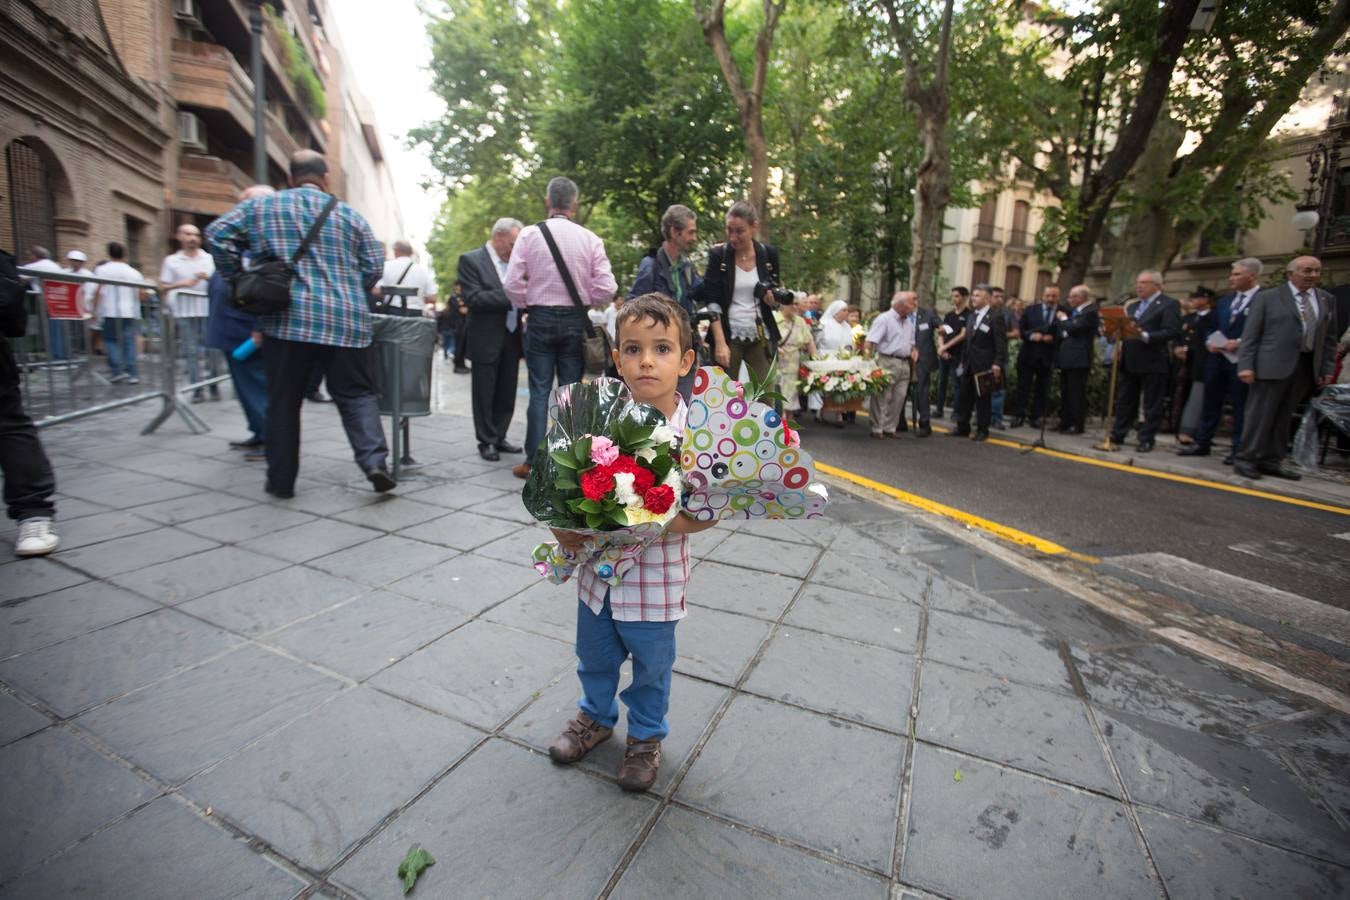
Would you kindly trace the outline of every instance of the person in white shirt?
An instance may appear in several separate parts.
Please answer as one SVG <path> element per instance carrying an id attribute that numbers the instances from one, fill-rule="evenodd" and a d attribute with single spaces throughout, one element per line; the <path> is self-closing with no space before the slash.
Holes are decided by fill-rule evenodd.
<path id="1" fill-rule="evenodd" d="M 204 346 L 204 331 L 210 303 L 206 296 L 207 282 L 215 270 L 214 258 L 201 249 L 201 233 L 195 224 L 182 223 L 174 234 L 181 250 L 164 258 L 159 277 L 160 289 L 167 293 L 168 307 L 174 318 L 180 345 L 186 359 L 189 383 L 194 384 L 202 380 L 202 356 L 206 358 L 207 378 L 221 374 L 216 354 Z M 213 383 L 210 387 L 211 400 L 220 400 L 219 386 Z M 201 388 L 193 392 L 192 403 L 200 402 L 205 398 Z M 196 293 L 184 294 L 185 289 Z"/>
<path id="2" fill-rule="evenodd" d="M 904 415 L 905 400 L 919 353 L 916 341 L 916 324 L 912 315 L 917 306 L 917 293 L 910 291 L 896 291 L 889 310 L 877 316 L 866 336 L 864 347 L 866 353 L 876 355 L 879 366 L 892 376 L 892 382 L 888 387 L 869 399 L 869 413 L 873 438 L 898 437 L 898 427 Z"/>
<path id="3" fill-rule="evenodd" d="M 102 321 L 111 381 L 138 384 L 137 353 L 136 339 L 140 329 L 140 306 L 146 290 L 133 287 L 99 284 L 95 292 L 97 314 Z M 126 250 L 119 242 L 110 242 L 107 246 L 109 260 L 97 266 L 93 274 L 105 278 L 133 281 L 144 281 L 142 274 L 125 261 Z"/>
<path id="4" fill-rule="evenodd" d="M 63 361 L 68 359 L 67 344 L 67 331 L 64 320 L 48 318 L 48 360 L 53 361 Z M 45 272 L 60 273 L 65 270 L 51 258 L 51 253 L 46 247 L 35 246 L 30 249 L 29 261 L 24 264 L 26 268 L 40 270 Z M 29 282 L 36 282 L 37 278 L 29 278 Z"/>
<path id="5" fill-rule="evenodd" d="M 93 316 L 94 295 L 97 285 L 89 283 L 80 284 L 78 292 L 77 301 L 85 325 L 97 321 Z M 82 250 L 72 249 L 66 255 L 67 260 L 66 271 L 79 275 L 90 276 L 94 273 L 87 267 L 87 256 Z M 82 330 L 79 331 L 80 349 L 84 348 L 84 335 Z"/>
<path id="6" fill-rule="evenodd" d="M 406 311 L 403 309 L 403 297 L 390 297 L 388 307 L 380 311 L 389 314 L 435 318 L 437 306 L 437 288 L 433 274 L 429 268 L 415 261 L 411 244 L 406 239 L 394 242 L 395 257 L 386 261 L 380 282 L 381 286 L 415 287 L 418 293 L 406 298 Z"/>

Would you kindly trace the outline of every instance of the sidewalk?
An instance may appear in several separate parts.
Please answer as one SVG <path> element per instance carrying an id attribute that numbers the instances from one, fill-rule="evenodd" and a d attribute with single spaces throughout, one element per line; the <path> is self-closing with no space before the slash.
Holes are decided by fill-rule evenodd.
<path id="1" fill-rule="evenodd" d="M 427 464 L 389 497 L 374 496 L 352 463 L 333 407 L 306 405 L 301 478 L 293 501 L 268 500 L 260 467 L 243 465 L 224 442 L 243 433 L 235 403 L 196 406 L 215 431 L 194 437 L 173 420 L 152 437 L 137 435 L 152 409 L 135 407 L 43 433 L 59 474 L 61 551 L 46 560 L 14 561 L 0 548 L 0 898 L 402 896 L 395 869 L 414 842 L 435 856 L 411 897 L 730 897 L 1345 896 L 1350 884 L 1350 719 L 1159 643 L 906 514 L 838 493 L 826 521 L 722 526 L 697 537 L 689 617 L 681 624 L 669 737 L 656 792 L 626 796 L 614 783 L 621 733 L 576 769 L 556 768 L 542 751 L 574 709 L 574 591 L 540 582 L 526 556 L 544 533 L 521 508 L 509 458 L 492 465 L 477 458 L 465 398 L 468 378 L 442 378 L 444 413 L 413 424 L 413 454 Z"/>

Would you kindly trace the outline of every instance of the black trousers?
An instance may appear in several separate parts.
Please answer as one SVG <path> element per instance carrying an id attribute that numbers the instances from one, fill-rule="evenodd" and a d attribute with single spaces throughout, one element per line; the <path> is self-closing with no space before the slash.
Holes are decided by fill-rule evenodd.
<path id="1" fill-rule="evenodd" d="M 951 358 L 939 359 L 939 372 L 936 401 L 938 417 L 941 417 L 947 402 L 949 382 L 951 387 L 951 405 L 954 409 L 958 405 L 959 385 L 959 380 L 956 375 L 957 361 Z"/>
<path id="2" fill-rule="evenodd" d="M 1142 394 L 1145 425 L 1138 432 L 1140 442 L 1154 439 L 1161 425 L 1169 379 L 1168 373 L 1129 373 L 1122 368 L 1118 374 L 1115 414 L 1111 436 L 1112 443 L 1122 443 L 1135 423 Z"/>
<path id="3" fill-rule="evenodd" d="M 283 340 L 268 336 L 262 345 L 268 380 L 268 400 L 266 430 L 266 451 L 268 467 L 268 483 L 275 491 L 290 492 L 298 475 L 301 428 L 300 415 L 312 368 L 317 366 L 326 379 L 329 392 L 337 407 L 357 464 L 363 471 L 385 464 L 388 452 L 380 417 L 375 385 L 375 357 L 373 347 L 351 348 Z"/>
<path id="4" fill-rule="evenodd" d="M 466 359 L 468 321 L 467 316 L 460 316 L 454 325 L 455 341 L 454 363 L 455 368 L 464 368 Z"/>
<path id="5" fill-rule="evenodd" d="M 1029 417 L 1038 420 L 1045 414 L 1053 368 L 1049 361 L 1027 361 L 1018 362 L 1018 382 L 1015 400 L 1014 415 L 1019 418 Z M 1031 404 L 1029 410 L 1027 403 L 1029 393 L 1031 397 Z"/>
<path id="6" fill-rule="evenodd" d="M 1298 405 L 1311 394 L 1316 384 L 1313 369 L 1313 353 L 1301 353 L 1292 373 L 1285 379 L 1258 379 L 1248 387 L 1241 447 L 1235 456 L 1240 460 L 1257 466 L 1278 467 L 1289 449 L 1291 421 Z"/>
<path id="7" fill-rule="evenodd" d="M 930 426 L 930 387 L 934 373 L 934 369 L 921 361 L 916 369 L 916 373 L 911 385 L 920 428 Z"/>
<path id="8" fill-rule="evenodd" d="M 471 372 L 471 397 L 473 418 L 478 447 L 496 446 L 506 440 L 508 430 L 515 408 L 520 363 L 523 353 L 520 329 L 506 334 L 500 354 L 493 363 L 474 360 Z"/>
<path id="9" fill-rule="evenodd" d="M 3 496 L 9 518 L 16 520 L 38 517 L 52 517 L 56 511 L 51 499 L 55 491 L 55 480 L 53 470 L 40 442 L 32 419 L 23 411 L 18 368 L 8 341 L 0 337 L 0 471 L 4 475 Z"/>
<path id="10" fill-rule="evenodd" d="M 958 380 L 959 390 L 956 430 L 958 434 L 968 434 L 970 430 L 970 419 L 973 408 L 976 415 L 976 431 L 985 434 L 989 431 L 992 415 L 992 405 L 993 393 L 989 391 L 977 397 L 974 377 L 972 371 L 963 372 Z"/>
<path id="11" fill-rule="evenodd" d="M 1060 369 L 1061 393 L 1060 431 L 1071 429 L 1085 430 L 1087 398 L 1087 384 L 1090 369 Z"/>

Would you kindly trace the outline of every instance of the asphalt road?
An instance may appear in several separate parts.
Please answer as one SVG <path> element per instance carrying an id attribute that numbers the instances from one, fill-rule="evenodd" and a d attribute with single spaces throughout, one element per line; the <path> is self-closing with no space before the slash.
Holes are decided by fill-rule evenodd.
<path id="1" fill-rule="evenodd" d="M 865 419 L 860 420 L 844 429 L 808 423 L 803 428 L 803 447 L 822 462 L 1060 544 L 1079 553 L 1104 558 L 1143 553 L 1167 553 L 1223 572 L 1350 610 L 1350 542 L 1334 535 L 1350 533 L 1350 516 L 1097 467 L 935 433 L 929 438 L 871 439 Z"/>

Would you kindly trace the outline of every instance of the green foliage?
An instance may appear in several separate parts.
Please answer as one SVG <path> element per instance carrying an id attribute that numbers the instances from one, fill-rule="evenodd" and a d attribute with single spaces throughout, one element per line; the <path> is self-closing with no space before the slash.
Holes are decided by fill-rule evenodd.
<path id="1" fill-rule="evenodd" d="M 326 114 L 326 95 L 322 83 L 306 50 L 269 6 L 265 6 L 268 18 L 278 39 L 283 65 L 302 105 L 313 118 L 322 119 Z"/>
<path id="2" fill-rule="evenodd" d="M 398 868 L 397 873 L 402 883 L 404 895 L 408 894 L 414 887 L 419 877 L 426 868 L 435 864 L 435 861 L 431 854 L 419 845 L 414 844 L 408 851 Z"/>

